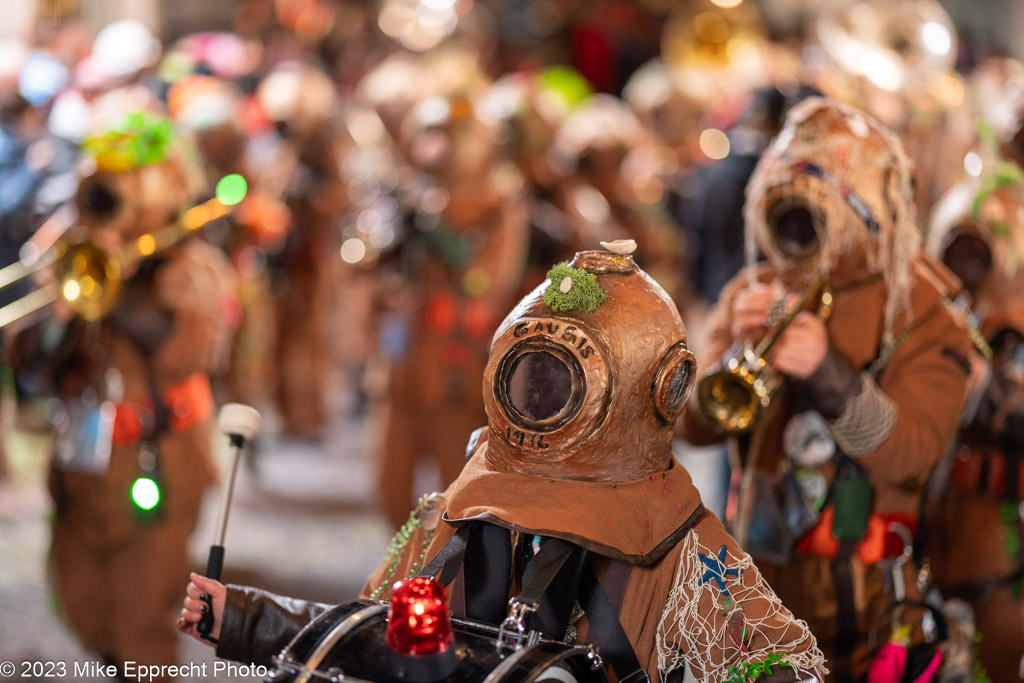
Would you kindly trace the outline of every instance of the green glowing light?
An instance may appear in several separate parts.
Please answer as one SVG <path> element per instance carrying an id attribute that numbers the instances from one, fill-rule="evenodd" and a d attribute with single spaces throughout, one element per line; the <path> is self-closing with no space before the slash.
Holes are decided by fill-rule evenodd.
<path id="1" fill-rule="evenodd" d="M 161 496 L 160 490 L 158 485 L 153 479 L 146 477 L 140 477 L 134 481 L 131 491 L 131 496 L 135 505 L 143 510 L 152 510 L 159 504 Z"/>
<path id="2" fill-rule="evenodd" d="M 237 204 L 245 198 L 247 191 L 247 184 L 244 178 L 238 174 L 229 174 L 220 179 L 216 186 L 215 194 L 218 200 L 223 204 L 228 206 L 232 206 Z"/>

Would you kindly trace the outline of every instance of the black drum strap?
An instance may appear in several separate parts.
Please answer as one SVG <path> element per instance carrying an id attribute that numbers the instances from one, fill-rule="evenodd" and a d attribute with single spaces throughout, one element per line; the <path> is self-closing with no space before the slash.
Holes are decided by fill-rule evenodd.
<path id="1" fill-rule="evenodd" d="M 523 604 L 534 604 L 538 606 L 536 613 L 527 618 L 533 628 L 539 629 L 545 637 L 556 640 L 563 639 L 568 626 L 587 560 L 587 551 L 571 542 L 556 538 L 544 538 L 541 543 L 539 551 L 531 558 L 523 572 L 520 592 L 516 599 Z"/>
<path id="2" fill-rule="evenodd" d="M 470 523 L 459 527 L 455 534 L 421 571 L 418 576 L 437 576 L 438 582 L 447 587 L 455 583 L 451 589 L 451 604 L 456 613 L 462 612 L 468 618 L 492 624 L 499 624 L 506 617 L 508 595 L 511 582 L 511 543 L 509 530 L 489 523 Z"/>
<path id="3" fill-rule="evenodd" d="M 529 604 L 539 604 L 545 591 L 565 563 L 576 546 L 560 539 L 554 538 L 548 538 L 542 544 L 539 551 L 529 561 L 524 571 L 522 579 L 522 588 L 517 598 L 520 603 Z"/>
<path id="4" fill-rule="evenodd" d="M 601 646 L 602 656 L 612 667 L 620 683 L 644 683 L 650 680 L 648 674 L 641 666 L 632 645 L 623 629 L 617 614 L 595 573 L 592 564 L 588 563 L 584 573 L 579 595 L 580 604 L 587 616 L 592 632 Z"/>

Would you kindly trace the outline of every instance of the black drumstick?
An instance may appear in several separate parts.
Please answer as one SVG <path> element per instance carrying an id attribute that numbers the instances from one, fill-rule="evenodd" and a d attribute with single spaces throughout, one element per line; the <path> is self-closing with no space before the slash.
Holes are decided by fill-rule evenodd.
<path id="1" fill-rule="evenodd" d="M 210 548 L 205 577 L 220 581 L 223 566 L 225 534 L 229 510 L 233 495 L 234 483 L 241 455 L 247 440 L 251 440 L 259 430 L 260 415 L 257 410 L 244 404 L 228 403 L 221 408 L 218 422 L 220 430 L 229 437 L 231 447 L 229 464 L 224 481 L 218 512 L 214 541 Z M 203 638 L 212 642 L 217 642 L 208 635 L 213 630 L 214 620 L 211 596 L 203 592 L 200 596 L 207 607 L 197 627 L 198 632 Z"/>

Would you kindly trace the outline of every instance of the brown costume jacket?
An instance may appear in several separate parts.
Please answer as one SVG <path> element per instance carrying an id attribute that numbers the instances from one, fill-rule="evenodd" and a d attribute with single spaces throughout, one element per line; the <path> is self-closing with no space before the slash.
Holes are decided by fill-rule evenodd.
<path id="1" fill-rule="evenodd" d="M 898 345 L 875 378 L 878 387 L 896 404 L 896 422 L 890 434 L 873 450 L 856 457 L 874 489 L 872 513 L 918 515 L 923 486 L 956 430 L 965 396 L 971 342 L 964 322 L 943 303 L 958 283 L 941 267 L 921 256 L 912 266 L 911 315 L 898 318 L 894 332 Z M 881 275 L 870 275 L 865 267 L 844 269 L 861 275 L 843 278 L 833 273 L 831 285 L 835 303 L 827 324 L 830 345 L 853 372 L 865 370 L 878 359 L 882 345 L 885 287 Z M 785 568 L 762 565 L 769 582 L 798 617 L 806 619 L 830 656 L 829 644 L 836 634 L 837 608 L 829 558 L 795 554 Z M 799 388 L 790 383 L 782 388 L 751 435 L 736 440 L 743 465 L 756 458 L 756 468 L 770 480 L 776 479 L 786 460 L 782 445 L 783 428 L 796 409 Z M 732 301 L 747 282 L 747 272 L 742 272 L 724 288 L 720 302 L 709 315 L 702 367 L 715 370 L 734 342 L 730 334 Z M 857 630 L 863 635 L 870 626 L 869 619 L 887 599 L 882 593 L 881 571 L 872 567 L 854 569 L 855 576 L 866 576 L 870 591 L 856 594 Z M 724 440 L 692 406 L 683 416 L 683 434 L 691 443 L 704 444 Z M 838 414 L 845 409 L 845 397 L 830 394 L 827 377 L 824 387 L 809 387 L 810 409 L 838 402 Z M 757 280 L 770 283 L 777 275 L 769 265 L 758 266 Z M 834 473 L 828 464 L 821 469 L 830 483 Z"/>

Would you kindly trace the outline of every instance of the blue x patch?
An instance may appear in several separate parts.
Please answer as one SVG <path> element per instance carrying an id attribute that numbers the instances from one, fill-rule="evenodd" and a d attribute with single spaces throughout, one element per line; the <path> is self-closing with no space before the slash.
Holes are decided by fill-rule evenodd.
<path id="1" fill-rule="evenodd" d="M 708 567 L 701 579 L 701 585 L 714 580 L 725 595 L 730 595 L 725 583 L 725 577 L 739 577 L 739 570 L 735 568 L 730 568 L 725 565 L 725 560 L 727 552 L 726 546 L 724 543 L 721 547 L 717 557 L 710 557 L 702 553 L 698 552 L 699 559 Z"/>

